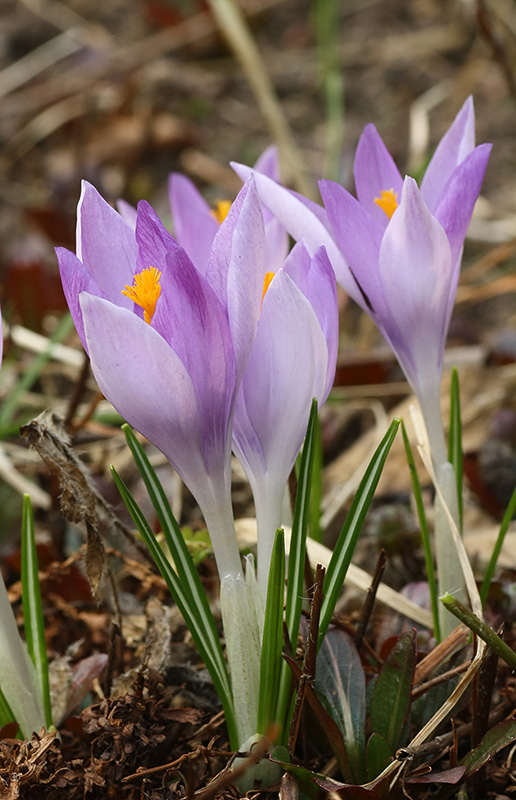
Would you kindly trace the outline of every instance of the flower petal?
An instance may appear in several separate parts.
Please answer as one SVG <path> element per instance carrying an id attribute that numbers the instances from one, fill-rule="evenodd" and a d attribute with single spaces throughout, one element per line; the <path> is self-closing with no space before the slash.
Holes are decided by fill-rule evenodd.
<path id="1" fill-rule="evenodd" d="M 206 277 L 227 313 L 234 348 L 237 371 L 237 385 L 241 378 L 252 348 L 259 315 L 265 274 L 265 246 L 263 217 L 253 177 L 243 187 L 232 205 L 215 238 L 210 259 L 206 273 Z"/>
<path id="2" fill-rule="evenodd" d="M 214 238 L 218 230 L 219 226 L 209 206 L 195 186 L 189 179 L 179 173 L 172 173 L 169 177 L 169 195 L 173 221 L 173 228 L 176 240 L 186 251 L 200 273 L 205 274 Z"/>
<path id="3" fill-rule="evenodd" d="M 357 198 L 364 207 L 383 228 L 387 226 L 388 218 L 384 211 L 374 202 L 375 198 L 380 198 L 383 191 L 393 190 L 400 198 L 403 181 L 401 175 L 375 126 L 371 122 L 364 129 L 357 146 L 354 164 L 354 175 Z"/>
<path id="4" fill-rule="evenodd" d="M 105 297 L 85 267 L 75 254 L 64 248 L 60 247 L 55 249 L 58 261 L 63 289 L 67 303 L 79 337 L 85 350 L 89 355 L 84 328 L 83 317 L 79 299 L 80 292 L 85 292 L 100 297 Z"/>
<path id="5" fill-rule="evenodd" d="M 475 120 L 473 100 L 469 95 L 451 126 L 440 141 L 427 168 L 421 184 L 422 196 L 430 211 L 434 213 L 442 193 L 453 171 L 475 147 Z"/>
<path id="6" fill-rule="evenodd" d="M 452 263 L 450 246 L 445 231 L 426 206 L 415 181 L 407 176 L 404 183 L 401 204 L 391 219 L 382 242 L 379 259 L 379 276 L 385 299 L 385 311 L 379 322 L 382 331 L 390 343 L 413 389 L 420 395 L 426 385 L 434 385 L 440 379 L 444 346 L 449 320 L 449 295 L 455 291 L 458 267 Z"/>
<path id="7" fill-rule="evenodd" d="M 206 280 L 196 269 L 182 248 L 166 255 L 166 267 L 161 280 L 162 290 L 151 325 L 161 334 L 174 350 L 188 372 L 196 391 L 202 418 L 202 447 L 207 471 L 212 472 L 220 462 L 221 453 L 226 447 L 228 427 L 232 412 L 236 386 L 235 361 L 230 331 L 225 309 Z"/>
<path id="8" fill-rule="evenodd" d="M 383 229 L 361 204 L 342 186 L 332 181 L 324 180 L 318 183 L 335 238 L 349 265 L 354 281 L 354 290 L 346 289 L 360 307 L 375 314 L 381 314 L 384 302 L 378 278 L 378 257 Z"/>
<path id="9" fill-rule="evenodd" d="M 478 195 L 479 195 L 491 149 L 491 144 L 484 144 L 479 146 L 469 154 L 452 173 L 442 193 L 434 214 L 446 231 L 452 251 L 452 259 L 460 258 L 464 241 Z"/>
<path id="10" fill-rule="evenodd" d="M 259 173 L 244 165 L 232 162 L 231 166 L 243 181 L 253 173 L 261 202 L 268 208 L 296 241 L 302 240 L 312 256 L 320 245 L 324 245 L 327 251 L 338 281 L 353 298 L 356 293 L 356 288 L 345 259 L 336 244 L 330 230 L 330 226 L 323 209 L 273 181 L 266 176 Z"/>
<path id="11" fill-rule="evenodd" d="M 199 484 L 206 479 L 206 469 L 202 456 L 202 432 L 201 415 L 196 391 L 186 368 L 177 355 L 157 332 L 134 314 L 107 301 L 83 292 L 80 297 L 86 336 L 93 371 L 101 391 L 123 417 L 161 450 L 176 469 L 196 497 Z"/>
<path id="12" fill-rule="evenodd" d="M 137 260 L 137 246 L 134 232 L 121 216 L 106 202 L 92 185 L 83 180 L 81 195 L 78 206 L 77 233 L 77 256 L 106 297 L 118 305 L 130 308 L 133 303 L 121 294 L 123 287 L 132 282 Z"/>
<path id="13" fill-rule="evenodd" d="M 285 485 L 305 434 L 313 396 L 321 398 L 325 389 L 328 353 L 326 342 L 316 315 L 308 301 L 285 271 L 281 270 L 273 279 L 265 296 L 253 350 L 243 379 L 236 406 L 233 433 L 234 448 L 246 471 L 252 484 L 261 480 L 260 476 L 266 473 L 270 482 Z"/>

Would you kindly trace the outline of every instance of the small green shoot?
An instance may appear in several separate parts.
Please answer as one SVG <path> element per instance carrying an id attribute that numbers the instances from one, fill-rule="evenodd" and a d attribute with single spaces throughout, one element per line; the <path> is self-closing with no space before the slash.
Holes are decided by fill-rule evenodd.
<path id="1" fill-rule="evenodd" d="M 400 419 L 394 419 L 375 452 L 360 483 L 336 544 L 326 572 L 324 587 L 324 598 L 321 611 L 319 631 L 319 648 L 321 645 L 334 612 L 335 606 L 348 570 L 364 520 L 370 505 L 384 466 L 388 454 L 393 443 L 400 424 Z"/>
<path id="2" fill-rule="evenodd" d="M 434 628 L 434 634 L 438 642 L 441 640 L 439 614 L 437 582 L 435 577 L 434 562 L 430 537 L 420 482 L 418 476 L 412 451 L 404 423 L 402 421 L 401 426 L 407 461 L 411 477 L 413 493 L 416 505 L 424 556 L 429 589 Z"/>
<path id="3" fill-rule="evenodd" d="M 501 524 L 497 539 L 486 570 L 480 591 L 480 595 L 482 606 L 484 606 L 486 601 L 490 586 L 493 579 L 497 563 L 507 531 L 515 513 L 516 509 L 516 487 L 515 487 L 503 518 Z"/>
<path id="4" fill-rule="evenodd" d="M 450 414 L 448 448 L 448 460 L 452 464 L 455 473 L 460 524 L 459 529 L 462 533 L 463 517 L 463 461 L 462 438 L 461 410 L 460 405 L 460 391 L 458 370 L 454 367 L 451 374 L 450 397 Z"/>
<path id="5" fill-rule="evenodd" d="M 447 593 L 440 598 L 443 605 L 491 648 L 514 671 L 516 670 L 516 653 L 482 620 L 478 617 L 467 607 L 449 593 Z"/>
<path id="6" fill-rule="evenodd" d="M 272 554 L 269 576 L 261 657 L 259 702 L 258 715 L 258 733 L 266 734 L 272 723 L 284 721 L 276 719 L 278 693 L 281 675 L 283 638 L 283 615 L 285 584 L 285 549 L 284 532 L 280 529 L 276 533 Z"/>
<path id="7" fill-rule="evenodd" d="M 48 667 L 39 577 L 32 508 L 29 495 L 24 495 L 23 502 L 21 548 L 21 568 L 22 600 L 27 646 L 31 660 L 35 666 L 39 690 L 42 698 L 46 725 L 48 730 L 52 725 L 52 713 L 49 684 Z"/>

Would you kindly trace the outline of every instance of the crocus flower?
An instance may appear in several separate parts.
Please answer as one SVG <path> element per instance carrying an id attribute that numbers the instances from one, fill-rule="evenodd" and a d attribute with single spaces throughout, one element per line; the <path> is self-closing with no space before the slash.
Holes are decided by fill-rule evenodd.
<path id="1" fill-rule="evenodd" d="M 245 470 L 251 485 L 255 502 L 258 532 L 258 581 L 263 599 L 266 595 L 268 571 L 275 531 L 281 525 L 282 500 L 289 476 L 306 432 L 311 403 L 315 396 L 322 405 L 333 383 L 338 345 L 338 316 L 335 277 L 324 248 L 320 248 L 312 259 L 303 244 L 299 243 L 294 248 L 282 268 L 273 276 L 265 292 L 255 341 L 237 399 L 233 435 L 233 448 Z"/>
<path id="2" fill-rule="evenodd" d="M 236 393 L 253 345 L 260 308 L 264 276 L 263 218 L 253 181 L 245 184 L 215 236 L 204 275 L 200 272 L 165 228 L 147 202 L 139 203 L 135 230 L 105 202 L 92 186 L 84 182 L 78 209 L 77 255 L 61 248 L 57 252 L 64 290 L 79 336 L 90 357 L 93 371 L 101 390 L 122 416 L 165 453 L 195 497 L 208 525 L 220 575 L 240 575 L 240 560 L 234 529 L 230 495 L 230 461 L 232 420 Z"/>
<path id="3" fill-rule="evenodd" d="M 464 239 L 481 186 L 490 152 L 490 145 L 474 146 L 474 103 L 469 97 L 435 151 L 419 189 L 412 179 L 402 177 L 373 125 L 366 126 L 357 148 L 354 169 L 357 199 L 335 181 L 320 181 L 324 209 L 262 176 L 255 174 L 261 200 L 278 218 L 294 238 L 302 238 L 311 253 L 321 244 L 325 245 L 338 281 L 360 306 L 370 314 L 393 349 L 418 398 L 428 407 L 435 407 L 439 389 L 445 340 L 454 303 Z M 249 168 L 233 165 L 243 179 L 249 174 Z"/>

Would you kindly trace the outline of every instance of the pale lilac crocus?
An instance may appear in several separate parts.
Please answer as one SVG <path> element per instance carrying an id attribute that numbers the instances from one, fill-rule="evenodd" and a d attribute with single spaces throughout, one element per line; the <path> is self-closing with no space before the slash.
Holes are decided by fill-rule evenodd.
<path id="1" fill-rule="evenodd" d="M 268 573 L 275 532 L 282 523 L 282 503 L 287 482 L 305 435 L 312 399 L 316 398 L 320 405 L 325 401 L 334 379 L 338 344 L 338 314 L 335 277 L 324 248 L 320 248 L 312 258 L 302 243 L 297 243 L 281 269 L 273 276 L 264 296 L 255 342 L 237 398 L 233 434 L 233 448 L 248 477 L 254 495 L 258 533 L 258 582 L 262 596 L 266 597 Z"/>
<path id="2" fill-rule="evenodd" d="M 126 420 L 146 436 L 167 456 L 199 503 L 211 535 L 220 575 L 240 573 L 240 559 L 234 533 L 230 496 L 230 463 L 232 418 L 237 389 L 251 351 L 259 314 L 264 276 L 263 220 L 253 181 L 245 185 L 215 237 L 204 276 L 164 227 L 147 202 L 139 203 L 135 231 L 101 197 L 94 188 L 85 182 L 78 208 L 77 255 L 61 248 L 57 252 L 65 294 L 81 340 L 91 359 L 93 372 L 103 393 Z"/>
<path id="3" fill-rule="evenodd" d="M 490 145 L 475 146 L 474 102 L 468 98 L 434 153 L 419 188 L 412 178 L 403 178 L 373 125 L 366 126 L 357 148 L 354 171 L 357 199 L 335 181 L 320 181 L 324 209 L 262 176 L 255 175 L 261 200 L 295 239 L 302 239 L 312 254 L 319 245 L 325 245 L 339 283 L 372 318 L 392 348 L 420 403 L 427 428 L 435 471 L 453 511 L 458 500 L 453 495 L 439 400 L 445 342 L 454 303 L 465 236 L 482 183 L 490 152 Z M 437 535 L 437 560 L 441 588 L 452 591 L 461 581 L 457 556 L 452 553 L 450 530 Z M 250 172 L 248 167 L 233 165 L 239 175 L 244 180 Z"/>
<path id="4" fill-rule="evenodd" d="M 78 209 L 77 255 L 61 248 L 57 252 L 64 291 L 80 338 L 90 357 L 93 372 L 102 392 L 120 414 L 163 452 L 195 496 L 208 527 L 221 580 L 221 599 L 238 735 L 242 743 L 256 733 L 260 656 L 260 640 L 253 582 L 243 577 L 231 505 L 231 436 L 236 395 L 253 346 L 261 305 L 265 272 L 263 217 L 253 179 L 246 183 L 214 236 L 207 264 L 202 273 L 166 229 L 147 202 L 139 203 L 134 228 L 106 203 L 91 185 L 84 183 Z"/>

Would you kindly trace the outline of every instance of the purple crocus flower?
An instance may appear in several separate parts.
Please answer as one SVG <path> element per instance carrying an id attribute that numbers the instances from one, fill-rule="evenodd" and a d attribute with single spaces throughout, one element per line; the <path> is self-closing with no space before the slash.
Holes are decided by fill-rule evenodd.
<path id="1" fill-rule="evenodd" d="M 220 576 L 241 574 L 240 560 L 234 529 L 230 495 L 231 430 L 236 394 L 253 345 L 259 315 L 265 270 L 263 219 L 253 179 L 244 186 L 214 238 L 207 265 L 203 275 L 164 227 L 148 203 L 142 201 L 138 206 L 135 230 L 103 200 L 92 186 L 84 182 L 78 209 L 77 256 L 61 247 L 57 252 L 64 290 L 79 336 L 91 359 L 93 373 L 103 393 L 125 419 L 162 450 L 196 498 L 209 528 Z"/>
<path id="2" fill-rule="evenodd" d="M 324 209 L 262 176 L 255 174 L 260 199 L 276 216 L 294 238 L 302 238 L 311 253 L 321 244 L 325 245 L 338 281 L 360 306 L 370 314 L 393 349 L 418 398 L 434 405 L 439 388 L 445 340 L 454 302 L 464 239 L 481 186 L 490 152 L 490 145 L 474 146 L 474 103 L 469 97 L 435 151 L 419 189 L 412 179 L 402 177 L 373 125 L 366 126 L 358 145 L 354 168 L 357 199 L 340 185 L 331 181 L 320 181 Z M 240 177 L 245 178 L 251 170 L 241 165 L 233 165 Z"/>
<path id="3" fill-rule="evenodd" d="M 302 243 L 297 243 L 283 266 L 273 277 L 264 295 L 255 341 L 237 399 L 233 435 L 233 449 L 245 470 L 251 485 L 255 502 L 258 532 L 258 581 L 262 596 L 266 596 L 268 571 L 275 532 L 282 522 L 282 501 L 289 476 L 305 435 L 312 400 L 315 396 L 321 404 L 325 401 L 334 379 L 338 345 L 338 314 L 335 277 L 324 248 L 319 248 L 312 258 Z"/>

